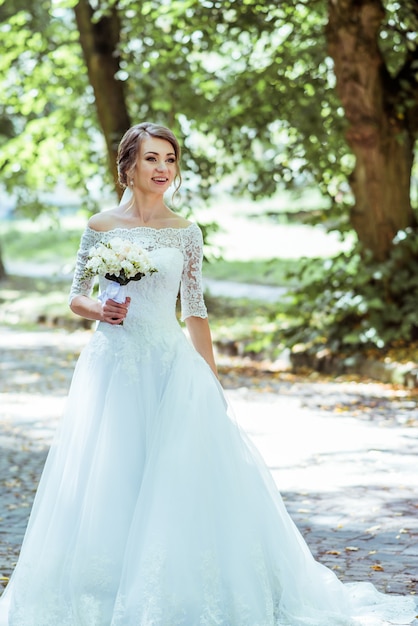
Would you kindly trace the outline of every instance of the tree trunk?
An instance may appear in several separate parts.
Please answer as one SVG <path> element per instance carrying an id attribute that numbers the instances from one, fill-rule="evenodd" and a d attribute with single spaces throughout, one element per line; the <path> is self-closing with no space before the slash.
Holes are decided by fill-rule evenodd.
<path id="1" fill-rule="evenodd" d="M 89 79 L 94 91 L 98 117 L 106 142 L 110 168 L 117 192 L 120 196 L 122 191 L 118 184 L 116 161 L 118 144 L 122 136 L 130 126 L 130 120 L 126 105 L 124 89 L 124 83 L 117 78 L 117 73 L 120 69 L 119 51 L 120 31 L 120 22 L 116 7 L 111 7 L 108 13 L 97 21 L 93 21 L 94 12 L 88 0 L 80 0 L 74 8 L 81 44 L 88 71 Z"/>
<path id="2" fill-rule="evenodd" d="M 375 259 L 381 261 L 387 258 L 391 250 L 393 238 L 398 230 L 415 225 L 410 196 L 411 169 L 413 162 L 413 138 L 403 117 L 396 114 L 395 105 L 397 86 L 396 81 L 390 76 L 378 45 L 379 30 L 384 16 L 384 9 L 381 0 L 328 0 L 329 20 L 327 28 L 327 36 L 329 51 L 334 61 L 338 95 L 342 101 L 349 126 L 345 137 L 357 160 L 350 182 L 356 203 L 351 212 L 351 222 L 363 247 L 371 251 Z"/>

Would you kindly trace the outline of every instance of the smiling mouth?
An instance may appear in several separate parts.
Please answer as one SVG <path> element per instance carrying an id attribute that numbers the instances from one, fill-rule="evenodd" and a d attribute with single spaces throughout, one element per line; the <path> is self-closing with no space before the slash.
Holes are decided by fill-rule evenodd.
<path id="1" fill-rule="evenodd" d="M 165 178 L 161 177 L 159 178 L 155 177 L 151 179 L 155 182 L 164 183 L 168 181 L 168 178 Z"/>

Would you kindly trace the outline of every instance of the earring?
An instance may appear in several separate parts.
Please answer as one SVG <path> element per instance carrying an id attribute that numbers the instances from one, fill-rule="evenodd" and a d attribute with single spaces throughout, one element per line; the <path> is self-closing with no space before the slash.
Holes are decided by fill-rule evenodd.
<path id="1" fill-rule="evenodd" d="M 129 183 L 130 186 L 133 187 L 134 183 L 133 179 L 131 179 Z"/>

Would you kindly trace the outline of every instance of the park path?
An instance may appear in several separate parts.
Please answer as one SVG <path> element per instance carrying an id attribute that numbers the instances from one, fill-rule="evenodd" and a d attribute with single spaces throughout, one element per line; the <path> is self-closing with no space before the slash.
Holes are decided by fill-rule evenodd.
<path id="1" fill-rule="evenodd" d="M 343 581 L 370 580 L 382 591 L 402 594 L 415 593 L 418 589 L 418 486 L 417 476 L 418 436 L 418 399 L 405 390 L 367 381 L 319 379 L 315 374 L 305 378 L 285 373 L 267 373 L 241 362 L 239 368 L 233 367 L 226 357 L 219 357 L 221 378 L 237 421 L 253 440 L 264 457 L 284 498 L 289 511 L 305 537 L 316 558 L 334 570 Z M 4 582 L 10 574 L 17 557 L 31 505 L 50 442 L 62 410 L 75 362 L 79 352 L 90 336 L 89 331 L 40 330 L 36 332 L 22 332 L 0 327 L 0 575 Z"/>

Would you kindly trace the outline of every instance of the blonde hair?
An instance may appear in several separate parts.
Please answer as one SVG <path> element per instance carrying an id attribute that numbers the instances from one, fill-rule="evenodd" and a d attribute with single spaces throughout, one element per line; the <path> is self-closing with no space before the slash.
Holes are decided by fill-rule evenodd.
<path id="1" fill-rule="evenodd" d="M 178 191 L 182 182 L 179 162 L 181 155 L 181 148 L 173 132 L 169 129 L 163 126 L 147 122 L 143 122 L 132 127 L 126 132 L 119 144 L 117 158 L 118 180 L 123 189 L 128 186 L 128 175 L 133 169 L 135 165 L 142 141 L 148 137 L 152 137 L 166 140 L 172 145 L 176 159 L 176 176 L 174 181 L 176 185 L 173 194 L 173 198 Z"/>

